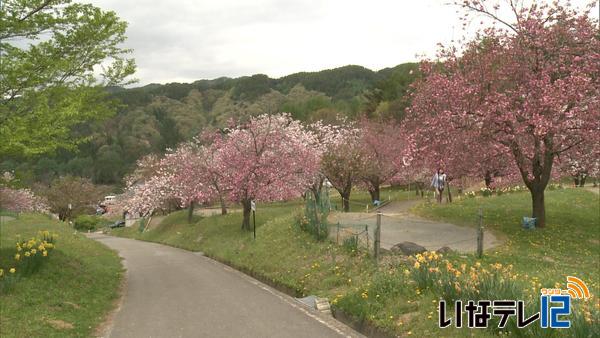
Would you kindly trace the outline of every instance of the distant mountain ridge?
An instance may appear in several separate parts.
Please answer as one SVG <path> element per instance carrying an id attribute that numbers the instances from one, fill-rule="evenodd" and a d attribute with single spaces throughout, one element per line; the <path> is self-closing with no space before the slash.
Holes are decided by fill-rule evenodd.
<path id="1" fill-rule="evenodd" d="M 270 89 L 286 94 L 296 85 L 301 84 L 306 89 L 323 93 L 335 100 L 348 99 L 359 94 L 367 89 L 373 88 L 379 81 L 383 81 L 397 71 L 401 71 L 408 67 L 412 69 L 418 68 L 418 63 L 405 63 L 375 71 L 359 65 L 351 65 L 311 72 L 299 72 L 277 78 L 271 78 L 263 74 L 257 74 L 235 78 L 223 77 L 212 79 L 202 79 L 187 83 L 174 82 L 163 84 L 152 83 L 140 87 L 128 88 L 111 88 L 111 92 L 128 104 L 133 92 L 145 98 L 144 102 L 153 96 L 165 96 L 169 98 L 179 100 L 186 96 L 193 89 L 204 91 L 209 89 L 222 90 L 229 90 L 234 89 L 234 98 L 254 100 L 261 95 L 268 93 Z"/>

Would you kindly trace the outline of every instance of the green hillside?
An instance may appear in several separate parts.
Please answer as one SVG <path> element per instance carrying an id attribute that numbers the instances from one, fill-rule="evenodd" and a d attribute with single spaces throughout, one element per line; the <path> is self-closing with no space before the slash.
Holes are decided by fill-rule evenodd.
<path id="1" fill-rule="evenodd" d="M 79 124 L 72 130 L 74 135 L 89 136 L 87 141 L 79 145 L 77 151 L 60 150 L 55 154 L 41 158 L 4 158 L 0 164 L 0 171 L 15 170 L 24 186 L 35 181 L 49 182 L 57 176 L 69 174 L 91 178 L 95 183 L 119 185 L 138 159 L 146 154 L 159 153 L 193 137 L 205 130 L 225 127 L 231 119 L 236 120 L 264 113 L 289 112 L 295 118 L 306 121 L 323 120 L 334 121 L 338 115 L 354 119 L 362 115 L 401 119 L 408 100 L 407 92 L 418 71 L 417 63 L 407 63 L 377 71 L 354 65 L 314 72 L 301 72 L 274 79 L 262 74 L 233 78 L 224 77 L 187 83 L 152 84 L 134 88 L 111 87 L 107 89 L 112 99 L 117 99 L 121 104 L 118 113 L 104 121 Z"/>

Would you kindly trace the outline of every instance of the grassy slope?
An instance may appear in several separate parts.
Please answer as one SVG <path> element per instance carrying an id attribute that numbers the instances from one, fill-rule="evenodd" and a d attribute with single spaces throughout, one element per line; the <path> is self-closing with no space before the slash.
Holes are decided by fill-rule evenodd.
<path id="1" fill-rule="evenodd" d="M 552 286 L 555 282 L 565 283 L 567 274 L 581 277 L 593 290 L 595 294 L 600 295 L 600 267 L 599 263 L 600 253 L 600 203 L 598 195 L 581 189 L 565 189 L 546 192 L 546 212 L 547 224 L 546 228 L 533 231 L 521 229 L 519 225 L 523 216 L 529 216 L 531 205 L 530 195 L 526 192 L 487 198 L 466 199 L 450 205 L 422 205 L 416 208 L 417 213 L 428 218 L 439 219 L 465 225 L 475 225 L 479 207 L 483 210 L 485 227 L 504 236 L 506 241 L 505 245 L 487 252 L 484 261 L 513 264 L 516 270 L 536 277 Z"/>
<path id="2" fill-rule="evenodd" d="M 185 211 L 172 214 L 155 230 L 142 234 L 135 229 L 118 229 L 113 234 L 160 242 L 192 250 L 200 250 L 238 266 L 257 272 L 304 294 L 315 294 L 328 297 L 341 309 L 396 334 L 412 334 L 418 336 L 440 334 L 437 325 L 437 295 L 427 292 L 416 294 L 414 285 L 402 273 L 404 266 L 386 263 L 376 267 L 371 258 L 363 254 L 354 255 L 328 242 L 317 242 L 294 226 L 293 214 L 300 211 L 303 205 L 298 202 L 268 206 L 260 206 L 257 215 L 258 228 L 256 241 L 247 233 L 240 230 L 241 214 L 204 218 L 191 225 L 186 224 Z M 484 208 L 486 226 L 507 238 L 506 244 L 487 253 L 481 263 L 488 264 L 497 262 L 514 265 L 517 273 L 523 275 L 523 281 L 528 283 L 534 277 L 545 286 L 552 286 L 557 282 L 565 283 L 565 275 L 572 274 L 583 278 L 598 296 L 598 266 L 595 259 L 599 256 L 598 197 L 586 191 L 563 190 L 547 192 L 548 229 L 533 231 L 521 230 L 519 226 L 520 217 L 529 213 L 529 197 L 525 192 L 497 197 L 468 199 L 449 205 L 423 205 L 415 211 L 426 217 L 442 219 L 465 225 L 474 226 L 479 205 Z M 476 257 L 451 255 L 449 259 L 456 264 L 476 262 Z M 445 336 L 470 336 L 471 330 L 445 330 Z M 487 331 L 478 331 L 478 336 L 492 334 Z M 369 196 L 354 194 L 355 198 L 365 199 Z"/>
<path id="3" fill-rule="evenodd" d="M 17 220 L 3 223 L 0 232 L 0 265 L 6 269 L 12 262 L 15 249 L 16 236 L 20 234 L 22 239 L 26 239 L 36 235 L 38 230 L 48 230 L 59 235 L 56 248 L 50 255 L 49 260 L 34 274 L 20 279 L 12 289 L 1 295 L 0 318 L 1 337 L 46 337 L 91 336 L 108 311 L 112 308 L 117 297 L 122 274 L 120 259 L 117 254 L 101 244 L 74 232 L 70 227 L 41 215 L 23 215 Z M 72 324 L 73 328 L 56 328 L 61 324 L 49 324 L 53 321 L 61 321 Z"/>

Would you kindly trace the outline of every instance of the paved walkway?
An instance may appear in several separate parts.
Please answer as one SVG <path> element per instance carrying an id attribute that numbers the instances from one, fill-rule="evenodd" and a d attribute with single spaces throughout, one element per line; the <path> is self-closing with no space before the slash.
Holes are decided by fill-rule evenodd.
<path id="1" fill-rule="evenodd" d="M 127 280 L 122 303 L 109 326 L 106 335 L 112 337 L 252 337 L 363 337 L 334 319 L 306 307 L 293 298 L 279 292 L 247 276 L 200 254 L 158 244 L 108 236 L 100 234 L 90 234 L 89 236 L 118 251 L 123 258 L 127 273 Z"/>
<path id="2" fill-rule="evenodd" d="M 15 218 L 11 216 L 0 216 L 0 222 L 3 223 L 8 222 L 14 220 L 15 220 Z"/>
<path id="3" fill-rule="evenodd" d="M 588 186 L 590 187 L 585 187 L 585 189 L 594 193 L 599 194 L 600 194 L 600 186 L 598 187 Z"/>
<path id="4" fill-rule="evenodd" d="M 459 226 L 448 223 L 432 221 L 410 214 L 407 210 L 423 200 L 408 200 L 410 201 L 393 202 L 379 209 L 383 214 L 381 224 L 381 247 L 389 249 L 396 244 L 406 241 L 416 243 L 423 246 L 429 250 L 436 250 L 442 247 L 447 246 L 462 253 L 472 253 L 476 251 L 476 228 Z M 374 231 L 376 224 L 376 213 L 335 213 L 331 215 L 329 220 L 331 224 L 339 223 L 343 226 L 355 226 L 357 230 L 364 229 L 364 225 L 368 225 L 371 244 L 374 237 Z M 489 249 L 502 243 L 490 232 L 484 232 L 484 249 Z"/>

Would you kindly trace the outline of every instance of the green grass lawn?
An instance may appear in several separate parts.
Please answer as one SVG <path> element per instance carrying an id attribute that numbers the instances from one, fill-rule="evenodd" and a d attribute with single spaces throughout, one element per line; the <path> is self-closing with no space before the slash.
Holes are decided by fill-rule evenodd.
<path id="1" fill-rule="evenodd" d="M 367 191 L 356 189 L 353 190 L 350 196 L 350 212 L 364 212 L 372 210 L 373 206 L 370 195 Z M 394 201 L 403 201 L 418 198 L 415 194 L 414 190 L 409 191 L 397 188 L 387 187 L 382 187 L 380 193 L 381 202 Z M 330 194 L 332 209 L 337 210 L 342 210 L 343 206 L 341 197 L 335 189 L 331 188 L 330 190 Z"/>
<path id="2" fill-rule="evenodd" d="M 25 214 L 14 220 L 2 223 L 0 230 L 0 265 L 6 272 L 14 264 L 15 244 L 19 235 L 21 239 L 26 240 L 36 235 L 39 230 L 46 230 L 58 234 L 55 249 L 50 252 L 48 260 L 43 262 L 38 270 L 29 275 L 18 277 L 9 289 L 0 293 L 0 336 L 5 337 L 80 337 L 93 335 L 99 324 L 103 322 L 108 311 L 112 309 L 118 296 L 122 273 L 120 259 L 117 254 L 98 242 L 86 238 L 63 223 L 51 220 L 46 216 Z"/>
<path id="3" fill-rule="evenodd" d="M 252 239 L 252 234 L 241 230 L 241 213 L 195 219 L 194 224 L 186 224 L 186 210 L 169 215 L 156 229 L 143 233 L 134 228 L 112 230 L 112 234 L 163 243 L 191 250 L 200 251 L 238 267 L 261 275 L 300 294 L 314 294 L 329 298 L 336 308 L 395 335 L 413 335 L 418 337 L 436 335 L 459 337 L 472 335 L 473 331 L 466 329 L 450 329 L 440 332 L 437 326 L 437 303 L 441 295 L 434 289 L 420 288 L 412 275 L 406 275 L 412 268 L 412 261 L 407 262 L 393 256 L 383 258 L 378 266 L 366 252 L 353 253 L 328 241 L 318 242 L 296 226 L 294 215 L 302 212 L 303 203 L 298 201 L 257 206 L 257 240 Z M 574 275 L 583 279 L 591 289 L 597 304 L 599 273 L 598 266 L 600 230 L 599 223 L 598 196 L 583 190 L 566 189 L 546 192 L 548 228 L 528 231 L 520 229 L 520 217 L 529 214 L 530 202 L 528 193 L 516 193 L 495 197 L 457 200 L 454 204 L 422 204 L 414 210 L 425 217 L 441 219 L 463 225 L 475 226 L 478 208 L 483 207 L 486 227 L 506 240 L 505 244 L 487 252 L 481 261 L 472 255 L 449 254 L 443 257 L 455 266 L 480 264 L 487 269 L 493 264 L 513 265 L 512 275 L 518 276 L 511 286 L 519 297 L 532 297 L 539 294 L 539 287 L 554 287 L 555 283 L 566 284 L 566 275 Z M 516 335 L 535 336 L 557 333 L 553 331 L 512 331 Z M 491 330 L 477 330 L 477 336 L 494 336 L 499 334 Z M 352 193 L 353 200 L 368 200 L 368 193 Z M 487 293 L 492 297 L 503 297 L 507 292 L 493 289 Z M 576 334 L 586 336 L 592 326 L 577 324 L 584 329 Z M 398 197 L 414 198 L 406 192 L 398 192 Z M 573 336 L 573 331 L 563 331 L 563 336 Z"/>
<path id="4" fill-rule="evenodd" d="M 468 198 L 452 204 L 423 204 L 415 208 L 415 212 L 425 217 L 442 220 L 461 225 L 476 226 L 479 207 L 483 210 L 485 228 L 505 238 L 505 244 L 495 249 L 487 250 L 482 262 L 501 262 L 505 264 L 513 264 L 516 270 L 531 276 L 536 276 L 543 285 L 551 286 L 557 282 L 566 283 L 566 275 L 573 275 L 583 279 L 596 295 L 600 295 L 600 201 L 598 196 L 582 189 L 563 189 L 546 192 L 546 215 L 547 225 L 544 229 L 525 230 L 520 227 L 521 217 L 531 215 L 531 199 L 528 192 L 523 192 L 491 197 Z"/>

